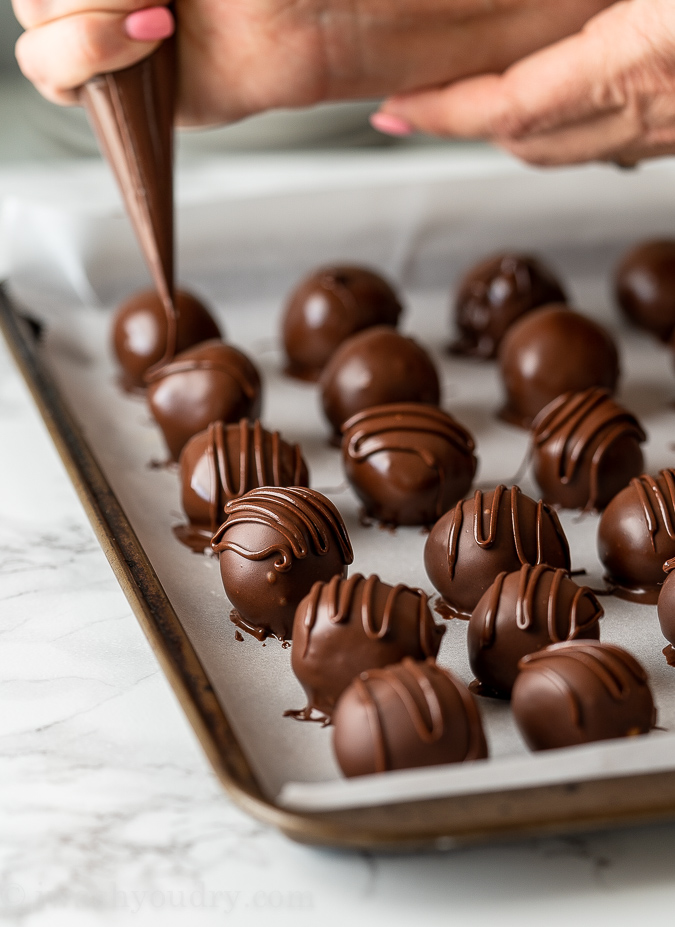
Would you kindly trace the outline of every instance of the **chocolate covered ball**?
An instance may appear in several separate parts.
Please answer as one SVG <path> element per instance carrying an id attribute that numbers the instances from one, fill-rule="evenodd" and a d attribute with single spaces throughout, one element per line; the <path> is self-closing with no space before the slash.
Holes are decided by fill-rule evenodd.
<path id="1" fill-rule="evenodd" d="M 644 462 L 640 446 L 646 439 L 645 432 L 635 417 L 611 398 L 605 389 L 593 388 L 582 392 L 563 394 L 543 408 L 532 424 L 532 458 L 535 478 L 547 503 L 568 508 L 600 511 L 633 478 L 642 473 Z"/>
<path id="2" fill-rule="evenodd" d="M 521 492 L 517 485 L 510 488 L 501 485 L 489 492 L 477 490 L 472 498 L 458 503 L 435 524 L 426 542 L 424 556 L 425 567 L 430 580 L 454 614 L 468 616 L 473 611 L 481 597 L 500 573 L 517 571 L 524 564 L 536 565 L 544 563 L 567 570 L 571 567 L 568 543 L 556 512 L 542 501 L 537 502 Z"/>
<path id="3" fill-rule="evenodd" d="M 499 353 L 500 370 L 508 400 L 499 415 L 509 423 L 528 428 L 542 408 L 565 392 L 579 392 L 594 386 L 603 387 L 613 393 L 619 374 L 619 365 L 617 349 L 609 333 L 594 321 L 564 306 L 549 306 L 529 313 L 510 327 L 503 338 Z"/>
<path id="4" fill-rule="evenodd" d="M 596 597 L 589 588 L 577 585 L 564 569 L 555 569 L 546 565 L 531 566 L 526 564 L 517 572 L 500 574 L 479 601 L 470 618 L 467 639 L 470 664 L 473 672 L 486 690 L 502 697 L 508 697 L 518 674 L 518 665 L 521 658 L 552 644 L 579 638 L 599 638 L 599 620 L 604 612 Z"/>
<path id="5" fill-rule="evenodd" d="M 538 259 L 531 256 L 505 253 L 488 258 L 472 268 L 460 283 L 455 305 L 455 321 L 460 337 L 451 347 L 452 352 L 487 359 L 496 357 L 498 348 L 508 327 L 527 312 L 550 303 L 565 303 L 567 299 L 564 290 L 550 269 Z"/>
<path id="6" fill-rule="evenodd" d="M 334 730 L 333 745 L 336 758 L 344 775 L 350 777 L 395 770 L 485 759 L 488 752 L 479 712 L 475 700 L 465 685 L 453 675 L 440 667 L 431 659 L 420 663 L 406 657 L 402 662 L 383 669 L 370 670 L 357 677 L 341 696 L 333 716 Z"/>
<path id="7" fill-rule="evenodd" d="M 329 359 L 344 340 L 362 330 L 375 325 L 395 326 L 403 309 L 396 293 L 389 283 L 376 273 L 362 267 L 343 265 L 320 269 L 305 279 L 292 294 L 286 307 L 282 323 L 282 338 L 288 362 L 287 371 L 290 375 L 309 380 L 316 380 Z"/>
<path id="8" fill-rule="evenodd" d="M 342 425 L 355 414 L 369 407 L 396 402 L 421 402 L 437 406 L 440 398 L 440 384 L 434 364 L 426 351 L 414 339 L 401 335 L 389 326 L 376 326 L 354 335 L 341 344 L 325 367 L 320 380 L 323 410 L 336 435 L 340 435 Z"/>
<path id="9" fill-rule="evenodd" d="M 656 477 L 646 474 L 634 479 L 609 503 L 600 520 L 598 531 L 598 549 L 600 558 L 606 569 L 606 580 L 612 585 L 615 596 L 646 604 L 656 604 L 661 586 L 664 580 L 663 565 L 665 561 L 675 557 L 675 469 L 663 469 Z"/>
<path id="10" fill-rule="evenodd" d="M 116 357 L 124 372 L 123 382 L 126 387 L 139 389 L 145 386 L 144 377 L 149 368 L 163 359 L 167 349 L 168 322 L 166 309 L 156 291 L 149 290 L 134 294 L 118 308 L 113 320 L 113 347 Z M 222 337 L 218 326 L 203 303 L 187 291 L 177 290 L 175 296 L 176 324 L 176 337 L 175 352 L 181 352 L 202 341 Z"/>
<path id="11" fill-rule="evenodd" d="M 398 525 L 432 524 L 469 491 L 477 465 L 473 440 L 469 433 L 449 415 L 438 408 L 420 403 L 393 403 L 369 408 L 350 418 L 343 426 L 342 454 L 347 478 L 364 505 L 366 513 L 384 523 Z"/>
<path id="12" fill-rule="evenodd" d="M 308 486 L 308 471 L 299 446 L 289 444 L 277 432 L 269 433 L 257 419 L 253 421 L 244 418 L 239 423 L 227 425 L 220 421 L 211 423 L 206 429 L 189 439 L 180 455 L 181 492 L 183 508 L 192 525 L 201 530 L 210 545 L 211 536 L 223 521 L 226 503 L 252 489 L 264 486 Z"/>
<path id="13" fill-rule="evenodd" d="M 316 582 L 328 580 L 335 575 L 343 576 L 353 559 L 353 552 L 345 525 L 336 507 L 321 493 L 302 487 L 277 488 L 261 487 L 225 504 L 223 523 L 213 537 L 212 548 L 220 556 L 220 568 L 224 589 L 237 614 L 232 616 L 238 626 L 262 639 L 270 634 L 284 640 L 291 638 L 296 607 Z"/>
<path id="14" fill-rule="evenodd" d="M 292 669 L 307 694 L 308 706 L 330 716 L 340 695 L 358 674 L 366 670 L 386 666 L 408 657 L 419 660 L 437 655 L 445 628 L 436 626 L 429 609 L 427 596 L 423 591 L 400 584 L 392 587 L 373 575 L 365 578 L 360 574 L 354 574 L 347 579 L 337 575 L 327 582 L 317 582 L 296 609 L 293 628 Z"/>
<path id="15" fill-rule="evenodd" d="M 675 328 L 675 240 L 656 240 L 645 242 L 630 250 L 623 258 L 616 271 L 615 288 L 616 299 L 624 315 L 636 326 L 651 332 L 664 341 L 669 339 Z"/>
<path id="16" fill-rule="evenodd" d="M 147 397 L 151 413 L 161 428 L 172 458 L 176 461 L 187 441 L 214 421 L 237 422 L 244 417 L 255 418 L 259 415 L 261 403 L 261 383 L 259 373 L 253 363 L 243 352 L 216 339 L 200 344 L 176 356 L 174 360 L 150 372 L 146 378 L 148 385 Z"/>
<path id="17" fill-rule="evenodd" d="M 675 644 L 675 558 L 666 561 L 663 566 L 663 570 L 666 575 L 658 595 L 657 610 L 660 627 L 665 638 L 669 641 L 671 645 Z"/>
<path id="18" fill-rule="evenodd" d="M 511 706 L 516 722 L 525 741 L 532 750 L 544 750 L 648 733 L 655 726 L 656 712 L 646 672 L 631 654 L 617 646 L 590 640 L 578 640 L 556 644 L 521 659 L 520 672 L 513 688 Z"/>

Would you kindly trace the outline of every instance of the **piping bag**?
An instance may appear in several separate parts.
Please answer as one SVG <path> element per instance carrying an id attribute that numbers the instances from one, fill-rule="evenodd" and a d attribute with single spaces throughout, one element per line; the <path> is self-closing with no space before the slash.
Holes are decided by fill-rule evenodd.
<path id="1" fill-rule="evenodd" d="M 79 98 L 87 113 L 101 150 L 116 178 L 128 214 L 167 317 L 167 346 L 161 364 L 174 357 L 176 341 L 176 312 L 174 302 L 174 243 L 173 150 L 176 72 L 175 59 L 175 38 L 171 37 L 163 42 L 149 57 L 125 69 L 93 77 L 79 89 Z"/>

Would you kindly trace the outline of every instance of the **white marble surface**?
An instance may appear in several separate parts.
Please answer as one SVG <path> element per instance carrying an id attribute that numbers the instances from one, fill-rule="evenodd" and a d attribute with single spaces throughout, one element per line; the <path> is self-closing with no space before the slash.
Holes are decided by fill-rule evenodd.
<path id="1" fill-rule="evenodd" d="M 2 346 L 0 358 L 0 922 L 20 925 L 213 924 L 342 924 L 348 921 L 403 925 L 420 916 L 422 924 L 468 924 L 671 923 L 675 889 L 675 824 L 580 837 L 531 841 L 431 855 L 391 857 L 366 854 L 340 854 L 299 847 L 233 808 L 217 783 L 110 570 L 19 375 Z"/>

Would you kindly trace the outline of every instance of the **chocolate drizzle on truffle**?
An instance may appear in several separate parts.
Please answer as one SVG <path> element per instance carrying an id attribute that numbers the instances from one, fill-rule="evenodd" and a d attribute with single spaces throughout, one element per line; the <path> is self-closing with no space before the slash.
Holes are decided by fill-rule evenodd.
<path id="1" fill-rule="evenodd" d="M 428 577 L 456 615 L 469 615 L 499 573 L 516 571 L 521 565 L 545 563 L 568 570 L 570 566 L 569 546 L 555 511 L 541 501 L 536 502 L 521 492 L 518 486 L 510 488 L 501 485 L 487 493 L 477 490 L 473 498 L 459 503 L 436 523 L 427 540 L 424 557 Z"/>
<path id="2" fill-rule="evenodd" d="M 497 541 L 502 497 L 508 493 L 510 500 L 509 507 L 513 539 L 516 555 L 522 565 L 532 562 L 526 553 L 522 530 L 518 502 L 521 491 L 517 485 L 509 489 L 503 485 L 498 485 L 493 493 L 489 513 L 488 531 L 484 531 L 484 493 L 477 489 L 474 495 L 474 510 L 472 524 L 473 539 L 475 544 L 482 549 L 492 548 Z M 541 564 L 543 555 L 542 533 L 545 513 L 555 526 L 560 528 L 559 535 L 562 547 L 568 550 L 565 536 L 554 511 L 548 508 L 540 499 L 536 504 L 536 511 L 534 523 L 535 551 L 535 564 Z M 457 561 L 460 535 L 464 516 L 463 503 L 459 502 L 455 507 L 448 540 L 448 566 L 450 577 L 454 578 Z M 529 524 L 526 530 L 529 536 L 531 529 Z"/>
<path id="3" fill-rule="evenodd" d="M 304 487 L 273 488 L 261 486 L 225 504 L 225 520 L 212 539 L 213 550 L 220 555 L 221 574 L 226 593 L 240 616 L 240 626 L 253 633 L 254 629 L 286 639 L 291 636 L 295 608 L 316 581 L 326 581 L 336 574 L 343 575 L 353 559 L 352 547 L 344 524 L 336 507 L 322 494 Z"/>
<path id="4" fill-rule="evenodd" d="M 287 444 L 278 432 L 269 433 L 258 420 L 242 419 L 238 424 L 227 425 L 220 421 L 211 423 L 206 430 L 192 437 L 181 452 L 180 461 L 183 507 L 195 529 L 186 538 L 184 529 L 176 533 L 194 549 L 201 550 L 210 545 L 212 535 L 222 522 L 226 503 L 259 486 L 308 486 L 308 471 L 299 446 Z"/>
<path id="5" fill-rule="evenodd" d="M 508 327 L 527 312 L 546 304 L 567 302 L 564 291 L 554 274 L 539 260 L 529 255 L 500 254 L 480 262 L 470 270 L 460 283 L 455 308 L 456 323 L 461 336 L 451 347 L 451 352 L 487 359 L 495 357 L 502 338 Z"/>
<path id="6" fill-rule="evenodd" d="M 613 400 L 605 389 L 593 388 L 577 393 L 566 393 L 551 402 L 539 413 L 532 426 L 535 476 L 541 488 L 546 502 L 586 510 L 599 510 L 605 507 L 612 497 L 643 469 L 643 458 L 639 445 L 646 440 L 646 435 L 636 418 Z"/>
<path id="7" fill-rule="evenodd" d="M 385 772 L 391 770 L 483 759 L 487 756 L 487 748 L 478 709 L 473 698 L 463 683 L 441 668 L 431 658 L 420 664 L 406 657 L 402 662 L 382 669 L 370 670 L 356 678 L 340 699 L 334 718 L 334 746 L 337 759 L 345 775 L 352 776 Z"/>
<path id="8" fill-rule="evenodd" d="M 554 645 L 522 658 L 519 665 L 520 673 L 513 690 L 512 708 L 519 728 L 532 750 L 555 748 L 619 737 L 646 733 L 654 726 L 656 713 L 646 673 L 643 668 L 628 652 L 616 646 L 593 641 L 574 641 Z"/>
<path id="9" fill-rule="evenodd" d="M 345 580 L 336 575 L 326 584 L 316 582 L 309 594 L 303 624 L 306 634 L 302 655 L 305 656 L 309 647 L 312 630 L 316 624 L 320 602 L 324 598 L 328 621 L 335 625 L 350 621 L 355 590 L 358 584 L 364 583 L 361 597 L 360 616 L 365 636 L 372 640 L 381 640 L 391 632 L 397 599 L 405 592 L 415 595 L 419 599 L 418 613 L 420 648 L 425 656 L 435 656 L 438 649 L 438 633 L 428 608 L 428 596 L 420 589 L 412 589 L 403 583 L 389 588 L 378 628 L 375 620 L 374 597 L 375 589 L 381 582 L 377 576 L 371 575 L 366 579 L 360 574 L 355 574 Z"/>
<path id="10" fill-rule="evenodd" d="M 304 559 L 311 553 L 325 555 L 329 550 L 334 539 L 338 542 L 344 563 L 353 561 L 353 551 L 343 521 L 334 505 L 325 497 L 309 489 L 297 487 L 283 489 L 262 487 L 252 490 L 243 496 L 228 502 L 225 508 L 225 522 L 213 537 L 212 546 L 216 554 L 230 549 L 246 559 L 256 561 L 265 559 L 276 553 L 274 569 L 283 573 L 292 567 L 294 559 Z M 251 550 L 227 538 L 236 525 L 253 523 L 273 528 L 284 540 L 259 550 Z"/>
<path id="11" fill-rule="evenodd" d="M 468 432 L 448 414 L 437 408 L 421 403 L 393 403 L 369 408 L 352 417 L 343 426 L 343 457 L 348 478 L 364 504 L 367 514 L 390 524 L 429 524 L 435 521 L 469 490 L 476 468 L 473 440 Z"/>
<path id="12" fill-rule="evenodd" d="M 308 696 L 308 709 L 300 715 L 305 718 L 313 708 L 329 716 L 339 696 L 359 672 L 397 662 L 407 656 L 419 659 L 436 655 L 445 629 L 435 624 L 428 605 L 428 596 L 421 590 L 401 584 L 390 586 L 373 575 L 365 579 L 360 573 L 345 579 L 337 575 L 327 582 L 316 582 L 297 608 L 293 628 L 292 668 Z"/>
<path id="13" fill-rule="evenodd" d="M 664 469 L 655 477 L 646 474 L 636 478 L 611 501 L 602 516 L 598 531 L 598 544 L 600 557 L 607 570 L 607 579 L 619 597 L 647 604 L 655 604 L 664 578 L 662 568 L 664 561 L 675 556 L 675 469 Z"/>
<path id="14" fill-rule="evenodd" d="M 508 695 L 517 675 L 518 659 L 553 643 L 583 637 L 597 638 L 599 634 L 598 620 L 603 616 L 603 609 L 590 589 L 576 584 L 564 569 L 555 569 L 543 564 L 535 566 L 524 564 L 520 571 L 500 574 L 476 606 L 470 620 L 468 634 L 469 659 L 473 671 L 484 686 L 499 695 Z"/>

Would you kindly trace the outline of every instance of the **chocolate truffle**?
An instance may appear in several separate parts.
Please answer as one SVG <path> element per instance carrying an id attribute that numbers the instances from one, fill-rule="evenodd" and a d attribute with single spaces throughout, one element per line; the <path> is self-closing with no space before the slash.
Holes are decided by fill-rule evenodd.
<path id="1" fill-rule="evenodd" d="M 316 380 L 327 362 L 339 345 L 347 338 L 366 328 L 376 325 L 396 326 L 403 308 L 394 290 L 381 276 L 365 268 L 339 265 L 320 269 L 305 279 L 292 294 L 286 307 L 282 323 L 282 338 L 288 361 L 287 371 L 290 375 L 309 380 Z"/>
<path id="2" fill-rule="evenodd" d="M 333 717 L 334 727 L 333 747 L 338 762 L 345 776 L 351 777 L 401 769 L 430 766 L 487 758 L 487 747 L 479 713 L 475 700 L 465 685 L 452 674 L 438 666 L 432 658 L 420 663 L 406 657 L 402 662 L 383 669 L 373 669 L 358 676 L 340 698 Z"/>
<path id="3" fill-rule="evenodd" d="M 501 485 L 489 493 L 477 490 L 472 499 L 460 502 L 437 522 L 430 533 L 425 546 L 424 561 L 429 579 L 455 614 L 468 616 L 500 573 L 517 571 L 524 564 L 547 564 L 569 570 L 570 558 L 568 542 L 555 511 L 542 501 L 536 502 L 514 486 L 510 488 Z"/>
<path id="4" fill-rule="evenodd" d="M 604 387 L 613 393 L 619 374 L 619 364 L 616 346 L 607 331 L 595 322 L 564 306 L 557 305 L 535 310 L 513 324 L 505 334 L 499 351 L 500 369 L 508 400 L 499 415 L 505 420 L 520 427 L 530 427 L 532 421 L 544 406 L 563 393 L 579 392 L 594 386 Z"/>
<path id="5" fill-rule="evenodd" d="M 307 694 L 308 707 L 330 715 L 339 696 L 359 673 L 400 661 L 406 656 L 421 660 L 437 655 L 445 628 L 436 626 L 429 609 L 427 596 L 423 591 L 400 584 L 391 587 L 372 574 L 366 579 L 360 574 L 354 574 L 347 579 L 337 575 L 327 582 L 317 582 L 296 609 L 293 628 L 292 669 Z"/>
<path id="6" fill-rule="evenodd" d="M 662 569 L 666 575 L 658 596 L 657 609 L 660 626 L 664 637 L 669 641 L 671 645 L 675 644 L 675 558 L 665 562 Z"/>
<path id="7" fill-rule="evenodd" d="M 525 741 L 532 750 L 553 749 L 615 738 L 639 735 L 649 732 L 655 726 L 656 712 L 646 672 L 633 656 L 618 646 L 588 640 L 559 643 L 524 657 L 520 662 L 520 672 L 513 688 L 511 705 L 516 722 Z"/>
<path id="8" fill-rule="evenodd" d="M 220 555 L 220 570 L 226 594 L 237 612 L 233 617 L 238 626 L 262 639 L 270 634 L 284 640 L 291 637 L 296 607 L 316 582 L 328 580 L 335 575 L 345 576 L 347 565 L 353 561 L 352 547 L 343 521 L 336 507 L 321 493 L 302 487 L 277 488 L 261 487 L 225 504 L 224 522 L 215 534 L 212 543 L 213 550 Z"/>
<path id="9" fill-rule="evenodd" d="M 669 339 L 675 328 L 675 240 L 656 240 L 641 244 L 629 251 L 623 258 L 616 271 L 615 290 L 617 302 L 623 313 L 635 326 L 651 332 L 664 341 Z"/>
<path id="10" fill-rule="evenodd" d="M 563 394 L 543 408 L 532 424 L 532 448 L 535 479 L 542 491 L 542 498 L 548 503 L 565 507 L 600 511 L 633 478 L 642 472 L 644 462 L 640 446 L 647 438 L 636 417 L 610 398 L 606 390 L 592 388 L 583 392 Z"/>
<path id="11" fill-rule="evenodd" d="M 167 334 L 168 330 L 167 311 L 156 291 L 144 291 L 134 295 L 119 307 L 113 321 L 113 344 L 114 352 L 124 372 L 123 383 L 127 388 L 144 388 L 144 376 L 148 369 L 163 359 L 167 348 Z M 221 337 L 219 328 L 204 305 L 194 296 L 183 290 L 178 290 L 175 295 L 176 323 L 176 351 L 181 352 L 202 341 Z"/>
<path id="12" fill-rule="evenodd" d="M 455 321 L 460 337 L 451 347 L 452 352 L 486 359 L 495 358 L 500 343 L 508 327 L 520 317 L 531 310 L 550 303 L 565 303 L 567 299 L 562 287 L 548 267 L 532 256 L 505 253 L 489 258 L 474 266 L 461 281 L 455 304 Z"/>
<path id="13" fill-rule="evenodd" d="M 433 363 L 426 351 L 414 339 L 401 335 L 389 326 L 375 326 L 353 336 L 342 343 L 325 367 L 320 380 L 323 410 L 338 437 L 344 422 L 357 413 L 372 406 L 402 402 L 420 402 L 438 406 L 440 395 L 439 379 Z"/>
<path id="14" fill-rule="evenodd" d="M 501 573 L 481 598 L 470 618 L 467 638 L 470 666 L 486 690 L 501 696 L 508 696 L 517 677 L 519 659 L 551 644 L 581 638 L 599 638 L 599 620 L 604 612 L 596 597 L 589 588 L 577 585 L 563 569 L 555 569 L 543 564 L 536 566 L 526 564 L 517 572 Z"/>
<path id="15" fill-rule="evenodd" d="M 270 433 L 256 420 L 243 419 L 237 424 L 226 425 L 221 421 L 211 423 L 207 429 L 190 438 L 180 454 L 180 467 L 183 508 L 191 523 L 204 534 L 206 546 L 210 545 L 211 536 L 223 521 L 225 504 L 251 490 L 263 486 L 308 486 L 308 471 L 299 446 L 287 443 L 278 432 Z"/>
<path id="16" fill-rule="evenodd" d="M 598 544 L 599 556 L 607 571 L 606 580 L 612 585 L 615 595 L 632 601 L 656 605 L 660 587 L 664 580 L 663 565 L 665 561 L 675 557 L 675 469 L 663 469 L 657 476 L 643 475 L 634 479 L 609 503 L 600 520 L 598 531 Z"/>
<path id="17" fill-rule="evenodd" d="M 437 408 L 420 403 L 394 403 L 370 408 L 350 418 L 343 427 L 342 453 L 346 474 L 353 488 L 363 503 L 367 514 L 387 524 L 401 525 L 432 524 L 469 491 L 477 465 L 473 440 L 468 432 L 448 414 Z"/>
<path id="18" fill-rule="evenodd" d="M 153 416 L 162 430 L 171 455 L 176 461 L 187 441 L 214 421 L 237 422 L 243 417 L 255 418 L 259 415 L 261 402 L 261 382 L 257 369 L 249 358 L 236 348 L 217 340 L 212 340 L 200 344 L 176 356 L 174 360 L 150 372 L 145 378 L 148 384 L 147 399 Z"/>

